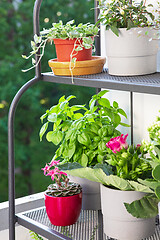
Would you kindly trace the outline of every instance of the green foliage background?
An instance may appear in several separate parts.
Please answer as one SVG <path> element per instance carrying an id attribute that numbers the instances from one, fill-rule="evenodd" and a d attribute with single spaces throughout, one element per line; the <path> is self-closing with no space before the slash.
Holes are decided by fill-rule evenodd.
<path id="1" fill-rule="evenodd" d="M 77 100 L 73 100 L 73 103 L 85 104 L 95 92 L 95 89 L 80 87 L 47 83 L 40 83 L 29 89 L 23 96 L 17 108 L 15 120 L 15 138 L 16 192 L 16 197 L 22 196 L 45 190 L 51 180 L 43 176 L 41 169 L 45 163 L 50 161 L 55 151 L 54 146 L 44 141 L 40 144 L 38 135 L 41 124 L 39 119 L 46 109 L 57 103 L 60 96 L 73 94 L 77 96 Z M 34 4 L 34 0 L 0 0 L 0 24 L 1 28 L 0 41 L 0 202 L 4 201 L 8 199 L 8 187 L 7 138 L 7 116 L 10 104 L 14 96 L 20 87 L 26 82 L 34 77 L 34 70 L 26 73 L 21 72 L 21 69 L 25 69 L 29 67 L 31 63 L 21 58 L 22 53 L 28 55 L 30 48 L 30 41 L 33 37 L 32 18 L 32 13 Z M 89 9 L 93 8 L 94 0 L 43 0 L 41 8 L 40 21 L 40 29 L 50 27 L 52 22 L 57 22 L 61 19 L 64 23 L 75 18 L 76 23 L 94 22 L 94 11 Z M 47 61 L 56 56 L 54 46 L 47 45 L 46 52 L 42 62 L 42 71 L 50 71 Z"/>

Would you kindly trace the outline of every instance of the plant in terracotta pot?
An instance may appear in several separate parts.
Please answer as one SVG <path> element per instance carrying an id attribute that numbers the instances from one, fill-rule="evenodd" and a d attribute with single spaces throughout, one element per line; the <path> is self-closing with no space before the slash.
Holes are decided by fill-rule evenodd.
<path id="1" fill-rule="evenodd" d="M 111 169 L 107 174 L 101 169 L 93 169 L 85 168 L 66 171 L 69 174 L 77 174 L 82 177 L 84 176 L 93 181 L 101 183 L 101 197 L 104 231 L 107 236 L 117 239 L 128 240 L 126 239 L 134 240 L 143 239 L 152 235 L 155 229 L 155 217 L 158 213 L 158 204 L 159 200 L 153 188 L 150 183 L 154 182 L 153 177 L 157 180 L 157 175 L 154 170 L 150 160 L 147 157 L 147 152 L 145 146 L 141 145 L 134 146 L 132 145 L 129 146 L 126 140 L 128 135 L 121 135 L 111 139 L 106 145 L 109 151 L 106 155 L 106 162 Z M 146 178 L 147 179 L 148 186 L 146 183 Z M 126 227 L 127 231 L 123 231 Z"/>
<path id="2" fill-rule="evenodd" d="M 61 62 L 65 67 L 67 63 L 71 72 L 75 66 L 76 61 L 83 61 L 92 60 L 92 48 L 94 48 L 94 36 L 96 36 L 98 32 L 98 27 L 93 24 L 88 23 L 84 24 L 80 23 L 77 27 L 74 23 L 74 19 L 65 24 L 61 21 L 58 23 L 53 23 L 51 28 L 47 29 L 42 29 L 44 30 L 40 32 L 40 36 L 34 35 L 34 39 L 31 43 L 32 50 L 29 56 L 22 55 L 23 58 L 27 59 L 31 57 L 36 54 L 39 56 L 39 61 L 35 62 L 34 58 L 32 58 L 32 62 L 33 66 L 28 69 L 22 71 L 27 71 L 37 66 L 44 54 L 45 49 L 47 42 L 53 43 L 54 42 L 56 50 L 57 58 L 56 60 L 49 60 L 49 64 L 51 68 L 53 64 L 60 64 L 56 62 Z"/>
<path id="3" fill-rule="evenodd" d="M 107 150 L 105 143 L 112 137 L 118 136 L 120 133 L 116 128 L 120 125 L 128 126 L 121 122 L 121 116 L 127 117 L 126 113 L 119 107 L 118 103 L 114 101 L 112 106 L 110 102 L 107 98 L 102 96 L 109 91 L 105 90 L 92 97 L 89 103 L 89 108 L 83 105 L 76 105 L 70 106 L 70 100 L 76 96 L 70 96 L 66 98 L 64 96 L 60 98 L 58 104 L 50 108 L 41 118 L 43 125 L 40 131 L 40 139 L 41 141 L 45 133 L 47 141 L 53 144 L 58 146 L 53 159 L 61 159 L 61 163 L 66 165 L 63 166 L 65 170 L 78 167 L 102 167 L 103 160 Z M 99 195 L 99 184 L 97 190 L 95 197 L 95 203 Z M 91 206 L 91 201 L 88 205 Z M 90 193 L 87 189 L 86 192 Z M 86 181 L 83 183 L 86 185 Z M 94 202 L 93 197 L 92 202 Z M 100 206 L 100 200 L 99 203 Z"/>
<path id="4" fill-rule="evenodd" d="M 46 176 L 50 176 L 53 182 L 53 184 L 49 185 L 45 193 L 45 201 L 46 211 L 49 219 L 52 224 L 58 226 L 65 226 L 74 224 L 77 220 L 80 214 L 82 203 L 82 189 L 80 185 L 76 183 L 70 182 L 65 172 L 60 171 L 58 167 L 59 161 L 57 161 L 53 160 L 43 168 L 41 169 L 44 171 L 44 175 Z"/>
<path id="5" fill-rule="evenodd" d="M 108 68 L 109 74 L 114 75 L 119 75 L 123 76 L 130 75 L 142 75 L 156 72 L 157 68 L 157 64 L 158 42 L 159 35 L 158 31 L 160 23 L 160 18 L 154 16 L 159 14 L 159 2 L 156 10 L 152 4 L 147 4 L 147 0 L 143 0 L 138 3 L 137 1 L 123 0 L 112 0 L 107 2 L 107 4 L 105 0 L 99 0 L 99 5 L 100 11 L 98 24 L 100 22 L 104 25 L 106 29 L 105 33 L 106 49 L 106 53 L 108 60 Z"/>

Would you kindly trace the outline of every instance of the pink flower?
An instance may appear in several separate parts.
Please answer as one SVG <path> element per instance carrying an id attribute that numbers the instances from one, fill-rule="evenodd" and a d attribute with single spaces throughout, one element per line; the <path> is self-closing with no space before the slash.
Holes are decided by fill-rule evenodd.
<path id="1" fill-rule="evenodd" d="M 140 148 L 141 146 L 141 144 L 137 144 L 136 149 Z"/>
<path id="2" fill-rule="evenodd" d="M 64 172 L 60 171 L 60 174 L 63 175 L 67 176 L 68 175 Z"/>
<path id="3" fill-rule="evenodd" d="M 59 164 L 60 160 L 56 161 L 57 160 L 52 160 L 50 163 L 50 165 L 51 167 Z"/>
<path id="4" fill-rule="evenodd" d="M 49 172 L 47 171 L 50 171 L 50 167 L 52 167 L 46 164 L 47 165 L 43 168 L 41 169 L 44 171 L 44 175 L 45 175 Z"/>
<path id="5" fill-rule="evenodd" d="M 128 134 L 125 135 L 125 137 L 124 134 L 120 134 L 122 135 L 114 138 L 111 138 L 109 142 L 107 143 L 106 144 L 107 147 L 111 149 L 113 153 L 121 152 L 119 151 L 124 148 L 127 149 L 128 147 L 128 143 L 126 141 Z M 124 137 L 123 139 L 123 135 Z"/>

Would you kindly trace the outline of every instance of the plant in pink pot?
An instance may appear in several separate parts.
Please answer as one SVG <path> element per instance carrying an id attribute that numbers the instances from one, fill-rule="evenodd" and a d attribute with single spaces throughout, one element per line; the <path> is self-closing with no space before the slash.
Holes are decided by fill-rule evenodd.
<path id="1" fill-rule="evenodd" d="M 50 176 L 53 182 L 53 184 L 49 185 L 45 193 L 45 201 L 46 211 L 49 219 L 52 224 L 58 226 L 66 226 L 74 224 L 77 221 L 80 214 L 82 203 L 82 189 L 80 185 L 76 183 L 70 182 L 65 172 L 60 171 L 58 167 L 59 161 L 52 160 L 51 163 L 47 164 L 46 165 L 42 170 L 44 171 L 44 175 L 46 176 Z"/>

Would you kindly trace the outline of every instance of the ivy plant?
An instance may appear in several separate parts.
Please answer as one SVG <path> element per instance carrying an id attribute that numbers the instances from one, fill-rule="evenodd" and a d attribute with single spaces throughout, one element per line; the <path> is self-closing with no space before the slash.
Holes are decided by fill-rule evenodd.
<path id="1" fill-rule="evenodd" d="M 128 125 L 121 122 L 121 116 L 128 117 L 123 109 L 119 107 L 118 103 L 114 101 L 112 106 L 110 102 L 107 98 L 103 97 L 107 90 L 103 90 L 96 95 L 92 96 L 88 108 L 84 105 L 76 105 L 70 106 L 69 104 L 71 99 L 75 98 L 75 96 L 70 96 L 66 98 L 63 96 L 60 98 L 58 104 L 53 106 L 48 110 L 41 116 L 41 120 L 43 124 L 40 130 L 40 141 L 42 141 L 43 136 L 45 133 L 47 141 L 52 143 L 58 147 L 54 156 L 54 159 L 61 159 L 63 163 L 68 162 L 76 162 L 80 164 L 84 167 L 89 166 L 94 166 L 98 163 L 102 163 L 107 151 L 106 144 L 110 139 L 112 137 L 118 136 L 121 133 L 116 129 L 119 125 L 128 126 Z"/>
<path id="2" fill-rule="evenodd" d="M 31 42 L 31 47 L 32 49 L 29 56 L 23 55 L 22 56 L 23 58 L 28 59 L 32 57 L 32 64 L 33 66 L 28 69 L 21 71 L 25 72 L 37 66 L 42 58 L 44 54 L 45 48 L 48 41 L 51 45 L 52 44 L 54 39 L 77 39 L 76 44 L 75 42 L 74 50 L 77 52 L 83 50 L 83 48 L 88 49 L 93 47 L 93 40 L 92 36 L 96 36 L 98 32 L 98 27 L 93 24 L 89 23 L 83 24 L 81 23 L 76 26 L 73 19 L 65 24 L 63 24 L 62 20 L 57 23 L 53 23 L 51 28 L 47 29 L 43 29 L 40 33 L 40 36 L 37 36 L 37 34 L 34 35 L 34 39 Z M 33 57 L 35 54 L 39 56 L 39 59 L 37 63 Z M 76 62 L 76 57 L 71 56 L 72 62 Z"/>
<path id="3" fill-rule="evenodd" d="M 127 30 L 137 27 L 158 27 L 160 23 L 160 21 L 159 17 L 155 19 L 155 13 L 158 13 L 158 7 L 157 10 L 153 7 L 153 4 L 148 4 L 147 5 L 146 0 L 141 0 L 138 4 L 137 1 L 125 0 L 116 0 L 108 1 L 106 4 L 106 0 L 99 0 L 99 6 L 98 6 L 100 10 L 99 19 L 97 23 L 97 24 L 101 22 L 102 22 L 104 26 L 105 24 L 106 30 L 111 29 L 112 32 L 118 36 L 119 36 L 119 28 L 127 28 Z"/>

